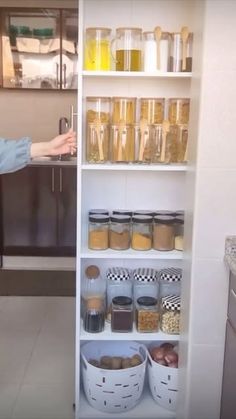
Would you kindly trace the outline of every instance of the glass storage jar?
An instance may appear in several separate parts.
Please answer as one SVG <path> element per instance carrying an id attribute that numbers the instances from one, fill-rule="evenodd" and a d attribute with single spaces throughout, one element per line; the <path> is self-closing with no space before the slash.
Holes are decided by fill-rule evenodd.
<path id="1" fill-rule="evenodd" d="M 156 70 L 157 66 L 157 48 L 156 44 L 155 35 L 153 31 L 146 31 L 144 32 L 143 33 L 143 70 L 146 72 L 151 72 Z"/>
<path id="2" fill-rule="evenodd" d="M 174 217 L 162 215 L 164 216 L 160 216 L 158 215 L 154 217 L 153 238 L 153 249 L 161 251 L 170 251 L 174 249 L 174 221 L 175 221 Z"/>
<path id="3" fill-rule="evenodd" d="M 111 130 L 111 152 L 110 159 L 112 163 L 128 163 L 134 161 L 135 153 L 135 133 L 133 125 L 127 125 L 120 123 L 122 124 L 112 125 Z"/>
<path id="4" fill-rule="evenodd" d="M 89 333 L 98 333 L 103 331 L 104 330 L 105 322 L 105 311 L 104 307 L 98 308 L 96 308 L 98 309 L 86 307 L 84 312 L 83 319 L 83 326 L 85 331 Z"/>
<path id="5" fill-rule="evenodd" d="M 115 42 L 115 53 L 116 71 L 141 71 L 142 59 L 142 28 L 133 28 L 125 27 L 123 28 L 116 28 L 116 38 L 111 42 Z"/>
<path id="6" fill-rule="evenodd" d="M 109 241 L 109 216 L 104 215 L 100 214 L 96 214 L 92 215 L 89 215 L 89 224 L 88 245 L 89 249 L 94 250 L 104 250 L 108 249 Z"/>
<path id="7" fill-rule="evenodd" d="M 183 251 L 184 230 L 184 217 L 183 217 L 180 216 L 175 218 L 175 250 Z"/>
<path id="8" fill-rule="evenodd" d="M 136 303 L 137 299 L 141 297 L 153 297 L 157 299 L 159 294 L 159 289 L 158 276 L 157 271 L 151 268 L 138 268 L 133 271 L 133 287 L 134 303 Z"/>
<path id="9" fill-rule="evenodd" d="M 169 164 L 172 160 L 172 152 L 173 146 L 176 142 L 176 140 L 171 129 L 171 125 L 168 126 L 167 130 L 163 128 L 163 124 L 157 124 L 153 125 L 154 129 L 153 133 L 152 150 L 153 148 L 152 155 L 152 161 L 150 162 L 154 163 Z M 176 135 L 177 137 L 177 132 Z"/>
<path id="10" fill-rule="evenodd" d="M 134 162 L 147 164 L 151 163 L 152 157 L 153 145 L 152 147 L 153 139 L 153 125 L 149 125 L 142 122 L 143 120 L 140 123 L 135 126 L 135 143 L 134 158 Z"/>
<path id="11" fill-rule="evenodd" d="M 133 328 L 133 305 L 132 298 L 127 297 L 123 296 L 117 296 L 112 299 L 111 320 L 111 328 L 112 332 L 131 332 Z"/>
<path id="12" fill-rule="evenodd" d="M 182 65 L 183 49 L 183 45 L 182 41 L 181 34 L 180 32 L 175 32 L 170 34 L 170 54 L 169 67 L 169 71 L 174 72 L 181 72 L 182 70 Z"/>
<path id="13" fill-rule="evenodd" d="M 162 123 L 164 118 L 165 100 L 164 98 L 140 98 L 140 119 L 146 119 L 148 124 L 160 124 Z"/>
<path id="14" fill-rule="evenodd" d="M 159 284 L 159 289 L 160 299 L 169 295 L 173 295 L 180 296 L 181 292 L 182 268 L 169 267 L 171 268 L 165 268 L 160 270 L 158 274 Z"/>
<path id="15" fill-rule="evenodd" d="M 168 117 L 170 124 L 188 124 L 189 120 L 190 103 L 190 99 L 188 98 L 171 98 L 169 99 L 168 100 Z"/>
<path id="16" fill-rule="evenodd" d="M 85 50 L 85 61 L 84 66 L 85 70 L 90 70 L 107 71 L 111 69 L 111 64 L 110 60 L 111 54 L 110 43 L 110 39 L 111 29 L 103 27 L 92 27 L 86 29 Z"/>
<path id="17" fill-rule="evenodd" d="M 111 317 L 111 305 L 113 297 L 122 296 L 132 298 L 133 296 L 133 286 L 130 273 L 128 269 L 121 267 L 112 267 L 107 270 L 106 274 L 107 280 L 107 320 L 110 321 Z"/>
<path id="18" fill-rule="evenodd" d="M 127 250 L 130 246 L 130 223 L 131 219 L 130 216 L 124 215 L 115 215 L 113 214 L 110 218 L 109 239 L 109 247 L 114 250 Z"/>
<path id="19" fill-rule="evenodd" d="M 137 101 L 136 97 L 113 97 L 112 100 L 112 123 L 115 124 L 134 124 L 136 120 L 136 101 Z"/>
<path id="20" fill-rule="evenodd" d="M 132 232 L 131 245 L 132 249 L 137 250 L 143 251 L 150 250 L 152 247 L 152 222 L 153 218 L 151 216 L 139 215 L 134 215 L 132 221 Z"/>
<path id="21" fill-rule="evenodd" d="M 188 158 L 187 152 L 188 150 L 188 125 L 186 124 L 181 124 L 183 125 L 178 125 L 177 140 L 177 162 L 182 163 L 183 163 L 187 162 Z"/>
<path id="22" fill-rule="evenodd" d="M 85 270 L 85 272 L 81 283 L 82 315 L 86 309 L 93 309 L 97 310 L 104 309 L 106 304 L 106 283 L 105 279 L 101 276 L 99 267 L 95 265 L 89 265 Z"/>
<path id="23" fill-rule="evenodd" d="M 161 315 L 160 327 L 162 331 L 163 332 L 169 334 L 179 334 L 180 332 L 180 296 L 170 295 L 166 297 L 165 296 L 162 300 Z"/>
<path id="24" fill-rule="evenodd" d="M 148 297 L 141 297 L 137 299 L 136 306 L 135 316 L 136 320 L 136 327 L 138 332 L 145 333 L 155 332 L 158 330 L 159 326 L 159 313 L 158 308 L 157 299 L 151 296 L 146 296 Z"/>

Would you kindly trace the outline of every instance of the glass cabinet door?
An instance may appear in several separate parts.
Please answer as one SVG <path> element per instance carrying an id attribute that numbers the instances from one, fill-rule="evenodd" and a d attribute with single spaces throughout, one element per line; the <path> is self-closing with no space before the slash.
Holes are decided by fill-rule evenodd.
<path id="1" fill-rule="evenodd" d="M 77 89 L 78 69 L 77 71 L 78 51 L 78 11 L 74 9 L 68 9 L 66 10 L 62 10 L 62 89 Z"/>
<path id="2" fill-rule="evenodd" d="M 60 88 L 60 11 L 55 9 L 14 9 L 4 9 L 2 27 L 2 58 L 3 66 L 2 70 L 3 80 L 3 87 L 12 88 L 39 88 L 55 89 Z"/>

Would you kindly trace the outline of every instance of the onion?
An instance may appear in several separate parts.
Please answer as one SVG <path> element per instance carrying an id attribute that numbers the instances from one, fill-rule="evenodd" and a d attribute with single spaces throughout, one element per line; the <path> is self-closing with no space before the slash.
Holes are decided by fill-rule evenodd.
<path id="1" fill-rule="evenodd" d="M 157 361 L 154 361 L 161 365 L 166 366 L 167 366 L 167 364 L 164 359 L 161 359 Z"/>
<path id="2" fill-rule="evenodd" d="M 174 345 L 168 342 L 166 342 L 162 344 L 161 343 L 160 347 L 165 349 L 165 351 L 168 351 L 173 349 L 174 347 Z"/>
<path id="3" fill-rule="evenodd" d="M 172 363 L 178 363 L 178 354 L 173 350 L 171 350 L 166 353 L 165 354 L 164 358 L 168 365 Z"/>
<path id="4" fill-rule="evenodd" d="M 174 368 L 178 368 L 178 363 L 174 362 L 173 363 L 169 363 L 168 366 L 169 367 Z"/>
<path id="5" fill-rule="evenodd" d="M 150 353 L 151 356 L 153 360 L 158 362 L 159 360 L 163 360 L 164 358 L 165 353 L 165 349 L 160 347 L 153 347 L 155 348 L 151 348 Z"/>

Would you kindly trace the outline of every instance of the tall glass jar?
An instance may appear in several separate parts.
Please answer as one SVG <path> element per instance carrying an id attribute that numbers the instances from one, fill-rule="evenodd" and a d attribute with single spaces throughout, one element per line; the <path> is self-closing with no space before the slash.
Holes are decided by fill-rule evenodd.
<path id="1" fill-rule="evenodd" d="M 86 28 L 85 51 L 85 59 L 84 66 L 85 70 L 90 70 L 107 71 L 111 69 L 111 59 L 110 61 L 111 55 L 110 40 L 111 28 L 96 27 Z"/>
<path id="2" fill-rule="evenodd" d="M 131 217 L 126 215 L 115 215 L 113 214 L 110 218 L 109 240 L 109 247 L 114 250 L 127 250 L 130 246 L 130 229 Z"/>
<path id="3" fill-rule="evenodd" d="M 129 163 L 134 161 L 135 155 L 135 130 L 133 125 L 127 125 L 120 123 L 121 124 L 112 125 L 111 130 L 111 150 L 110 159 L 112 163 Z"/>
<path id="4" fill-rule="evenodd" d="M 110 321 L 111 317 L 111 305 L 113 297 L 122 296 L 132 298 L 133 296 L 133 286 L 130 273 L 128 269 L 121 267 L 113 267 L 108 269 L 106 273 L 107 281 L 107 320 Z"/>
<path id="5" fill-rule="evenodd" d="M 134 303 L 136 303 L 137 299 L 141 297 L 153 297 L 157 299 L 158 298 L 159 290 L 158 276 L 157 271 L 151 268 L 138 268 L 133 271 L 133 273 L 134 285 L 133 283 L 134 289 L 133 293 L 134 295 Z"/>
<path id="6" fill-rule="evenodd" d="M 177 142 L 177 162 L 182 163 L 187 162 L 188 158 L 188 125 L 186 124 L 181 124 L 183 125 L 178 125 Z"/>
<path id="7" fill-rule="evenodd" d="M 109 216 L 104 215 L 100 214 L 95 214 L 93 215 L 89 215 L 89 226 L 88 241 L 88 245 L 89 249 L 94 250 L 104 250 L 108 249 L 109 241 Z"/>
<path id="8" fill-rule="evenodd" d="M 182 70 L 182 65 L 183 49 L 183 45 L 182 41 L 181 34 L 180 32 L 173 32 L 175 33 L 171 33 L 170 55 L 169 67 L 169 71 L 174 72 L 181 72 Z"/>
<path id="9" fill-rule="evenodd" d="M 168 117 L 170 124 L 188 124 L 189 120 L 190 104 L 190 99 L 188 98 L 170 98 L 168 101 Z"/>
<path id="10" fill-rule="evenodd" d="M 141 122 L 145 120 L 141 120 L 140 123 L 135 126 L 135 151 L 134 162 L 138 163 L 147 164 L 151 163 L 153 147 L 153 125 L 149 125 Z"/>
<path id="11" fill-rule="evenodd" d="M 154 217 L 153 238 L 153 247 L 155 250 L 164 251 L 170 251 L 174 249 L 174 236 L 175 238 L 174 224 L 175 220 L 174 217 L 168 216 L 160 216 L 158 215 Z"/>
<path id="12" fill-rule="evenodd" d="M 140 101 L 140 119 L 144 119 L 147 120 L 147 124 L 160 124 L 162 123 L 164 118 L 165 100 L 164 98 L 141 98 Z"/>
<path id="13" fill-rule="evenodd" d="M 180 332 L 180 297 L 174 295 L 170 295 L 166 297 L 165 296 L 162 300 L 161 315 L 161 320 L 160 325 L 162 332 L 169 334 L 179 334 Z"/>
<path id="14" fill-rule="evenodd" d="M 116 44 L 115 50 L 116 71 L 141 71 L 142 59 L 142 28 L 133 28 L 125 27 L 123 28 L 116 28 L 116 36 L 114 40 Z"/>
<path id="15" fill-rule="evenodd" d="M 131 245 L 132 249 L 137 250 L 143 251 L 150 250 L 152 247 L 152 218 L 151 216 L 139 215 L 135 215 L 132 220 L 133 224 L 132 225 L 132 234 Z"/>
<path id="16" fill-rule="evenodd" d="M 86 97 L 86 125 L 87 129 L 86 142 L 86 160 L 91 163 L 103 163 L 109 160 L 109 133 L 110 111 L 110 97 Z"/>
<path id="17" fill-rule="evenodd" d="M 160 71 L 165 72 L 169 71 L 169 65 L 170 45 L 170 36 L 169 32 L 162 32 L 160 27 L 156 27 L 154 30 L 155 39 L 156 43 L 156 67 L 157 71 Z"/>
<path id="18" fill-rule="evenodd" d="M 168 268 L 165 268 L 160 270 L 158 274 L 159 282 L 160 299 L 169 295 L 173 295 L 180 296 L 181 292 L 182 268 L 177 268 L 172 267 Z"/>
<path id="19" fill-rule="evenodd" d="M 137 299 L 136 304 L 135 316 L 136 320 L 136 327 L 138 332 L 143 333 L 148 333 L 157 332 L 157 331 L 159 327 L 159 312 L 158 308 L 157 299 L 151 296 L 150 297 L 146 296 L 148 297 L 141 297 Z"/>
<path id="20" fill-rule="evenodd" d="M 137 100 L 136 97 L 113 97 L 112 100 L 112 123 L 115 124 L 119 124 L 121 123 L 126 125 L 127 124 L 134 124 L 136 120 L 136 104 Z"/>

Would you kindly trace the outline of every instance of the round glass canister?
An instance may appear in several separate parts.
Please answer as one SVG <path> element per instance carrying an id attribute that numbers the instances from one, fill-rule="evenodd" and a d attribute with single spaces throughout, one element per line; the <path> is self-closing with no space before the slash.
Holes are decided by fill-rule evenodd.
<path id="1" fill-rule="evenodd" d="M 168 117 L 170 124 L 188 124 L 189 120 L 190 103 L 190 99 L 188 98 L 171 98 L 169 99 L 168 100 Z"/>
<path id="2" fill-rule="evenodd" d="M 86 123 L 87 128 L 86 143 L 86 160 L 91 163 L 103 163 L 109 160 L 109 132 L 110 110 L 110 97 L 86 97 Z"/>
<path id="3" fill-rule="evenodd" d="M 103 27 L 92 27 L 86 29 L 85 50 L 85 59 L 84 66 L 85 70 L 90 70 L 107 71 L 111 69 L 111 56 L 110 39 L 111 29 Z"/>
<path id="4" fill-rule="evenodd" d="M 132 249 L 137 250 L 143 251 L 150 250 L 152 247 L 152 222 L 153 218 L 151 216 L 139 215 L 135 215 L 137 216 L 133 216 L 132 222 L 132 232 L 131 245 Z"/>
<path id="5" fill-rule="evenodd" d="M 127 250 L 130 246 L 130 225 L 131 217 L 126 215 L 115 215 L 113 214 L 110 218 L 109 239 L 109 247 L 114 250 Z"/>
<path id="6" fill-rule="evenodd" d="M 140 101 L 140 119 L 146 119 L 148 124 L 160 124 L 162 123 L 164 118 L 165 100 L 164 98 L 141 98 Z"/>
<path id="7" fill-rule="evenodd" d="M 141 297 L 137 299 L 136 306 L 135 316 L 136 322 L 136 327 L 138 332 L 145 333 L 155 332 L 158 330 L 159 326 L 159 315 L 157 299 L 153 297 L 149 296 L 151 297 Z"/>
<path id="8" fill-rule="evenodd" d="M 169 334 L 179 334 L 180 332 L 180 307 L 181 303 L 180 298 L 179 296 L 171 295 L 167 296 L 162 299 L 161 312 L 161 316 L 160 327 L 163 332 Z"/>
<path id="9" fill-rule="evenodd" d="M 100 214 L 95 214 L 93 215 L 89 215 L 89 226 L 88 241 L 88 245 L 89 249 L 94 250 L 104 250 L 108 249 L 109 240 L 109 216 L 104 215 Z"/>
<path id="10" fill-rule="evenodd" d="M 116 28 L 116 36 L 114 40 L 116 45 L 115 49 L 115 53 L 116 71 L 141 71 L 142 59 L 142 28 L 133 28 L 126 27 L 122 28 Z"/>
<path id="11" fill-rule="evenodd" d="M 132 331 L 133 327 L 133 305 L 132 298 L 121 296 L 117 296 L 112 299 L 111 318 L 111 328 L 112 332 L 128 332 Z"/>
<path id="12" fill-rule="evenodd" d="M 169 268 L 165 268 L 160 270 L 158 274 L 159 284 L 159 289 L 160 299 L 169 295 L 175 295 L 180 296 L 181 292 L 182 268 L 177 268 L 171 267 Z"/>
<path id="13" fill-rule="evenodd" d="M 164 216 L 166 215 L 160 216 L 158 215 L 154 217 L 153 236 L 153 249 L 160 251 L 170 251 L 174 249 L 174 243 L 175 233 L 174 226 L 175 218 L 170 216 Z"/>
<path id="14" fill-rule="evenodd" d="M 113 267 L 108 269 L 106 273 L 107 281 L 107 320 L 110 321 L 111 315 L 111 304 L 113 298 L 119 296 L 123 296 L 131 298 L 133 297 L 133 286 L 130 273 L 128 269 L 121 267 Z"/>
<path id="15" fill-rule="evenodd" d="M 158 275 L 157 271 L 151 268 L 138 268 L 133 271 L 133 287 L 134 303 L 136 303 L 137 299 L 141 297 L 147 297 L 147 296 L 156 298 L 157 299 L 159 294 L 159 290 Z"/>

